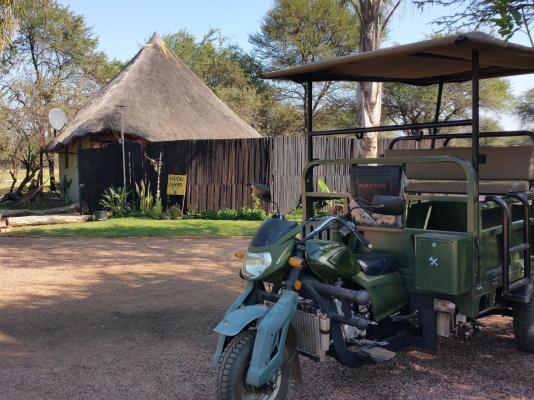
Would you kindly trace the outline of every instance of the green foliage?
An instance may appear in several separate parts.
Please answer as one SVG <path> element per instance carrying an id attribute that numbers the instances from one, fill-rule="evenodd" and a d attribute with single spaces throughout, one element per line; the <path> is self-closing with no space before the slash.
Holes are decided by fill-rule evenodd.
<path id="1" fill-rule="evenodd" d="M 137 199 L 136 208 L 130 209 L 128 215 L 138 217 L 147 217 L 155 219 L 162 219 L 164 216 L 162 202 L 158 193 L 155 197 L 152 193 L 150 189 L 150 184 L 146 184 L 142 181 L 136 183 L 136 189 Z"/>
<path id="2" fill-rule="evenodd" d="M 72 185 L 72 179 L 68 179 L 64 174 L 61 180 L 57 185 L 60 193 L 62 197 L 66 202 L 71 202 L 69 192 Z"/>
<path id="3" fill-rule="evenodd" d="M 526 92 L 519 98 L 516 110 L 516 114 L 520 117 L 523 124 L 527 127 L 534 129 L 534 89 L 531 89 Z"/>
<path id="4" fill-rule="evenodd" d="M 506 39 L 510 39 L 517 31 L 524 31 L 528 36 L 532 46 L 534 47 L 534 41 L 531 33 L 534 22 L 534 2 L 531 0 L 418 0 L 414 3 L 422 9 L 427 5 L 450 6 L 454 7 L 454 13 L 448 16 L 441 17 L 433 22 L 444 31 L 458 31 L 475 29 L 478 30 L 482 27 L 496 28 L 499 34 Z"/>
<path id="5" fill-rule="evenodd" d="M 206 83 L 209 88 L 235 112 L 248 123 L 253 123 L 262 100 L 258 95 L 255 87 L 251 82 L 240 62 L 243 56 L 241 50 L 236 46 L 229 43 L 216 30 L 212 30 L 199 41 L 195 40 L 194 36 L 185 30 L 181 30 L 177 33 L 165 36 L 164 40 L 169 48 L 194 71 L 198 77 Z"/>
<path id="6" fill-rule="evenodd" d="M 217 211 L 203 211 L 192 213 L 188 213 L 187 218 L 194 219 L 224 220 L 248 220 L 252 221 L 259 220 L 264 220 L 267 216 L 266 212 L 261 209 L 257 209 L 241 208 L 236 210 L 232 209 L 224 209 Z"/>
<path id="7" fill-rule="evenodd" d="M 16 13 L 16 0 L 0 0 L 0 55 L 3 51 L 10 43 L 17 24 Z"/>
<path id="8" fill-rule="evenodd" d="M 151 211 L 154 206 L 154 197 L 150 190 L 150 184 L 146 185 L 143 180 L 136 184 L 136 191 L 138 199 L 138 210 L 142 213 L 147 213 Z"/>
<path id="9" fill-rule="evenodd" d="M 336 0 L 276 0 L 264 18 L 259 32 L 250 36 L 250 41 L 254 46 L 254 56 L 263 62 L 263 68 L 267 70 L 282 69 L 301 64 L 319 61 L 351 53 L 358 48 L 358 29 L 357 18 L 343 2 Z M 319 129 L 345 126 L 335 124 L 343 121 L 354 126 L 354 121 L 347 117 L 353 109 L 354 99 L 354 84 L 315 83 L 313 105 L 315 126 Z M 302 84 L 276 83 L 277 98 L 282 100 L 281 104 L 299 107 L 305 102 L 304 89 Z M 304 128 L 301 108 L 297 108 L 300 118 L 300 131 Z"/>
<path id="10" fill-rule="evenodd" d="M 277 93 L 268 83 L 258 78 L 262 66 L 251 56 L 225 38 L 216 30 L 211 30 L 198 42 L 190 32 L 182 30 L 176 33 L 168 35 L 163 38 L 170 50 L 175 54 L 222 100 L 245 121 L 250 124 L 261 133 L 268 136 L 277 135 L 284 133 L 298 133 L 301 128 L 301 116 L 292 106 L 279 103 L 276 98 Z"/>
<path id="11" fill-rule="evenodd" d="M 0 125 L 0 136 L 8 149 L 8 158 L 14 173 L 21 153 L 26 152 L 28 145 L 37 148 L 37 152 L 44 149 L 50 139 L 46 134 L 48 127 L 48 111 L 56 107 L 63 109 L 70 117 L 112 76 L 116 73 L 119 62 L 108 62 L 105 54 L 97 50 L 98 42 L 82 17 L 73 13 L 69 8 L 53 0 L 19 0 L 13 3 L 12 17 L 16 20 L 17 28 L 8 46 L 2 53 L 0 73 L 0 83 L 2 90 L 0 96 L 0 115 L 7 116 Z M 22 191 L 28 180 L 21 180 L 16 191 Z M 5 13 L 7 9 L 1 6 L 0 14 Z M 26 168 L 29 175 L 31 169 Z"/>
<path id="12" fill-rule="evenodd" d="M 163 210 L 162 203 L 161 199 L 158 198 L 155 202 L 153 207 L 147 212 L 147 216 L 154 219 L 161 219 L 163 215 Z"/>
<path id="13" fill-rule="evenodd" d="M 128 197 L 130 193 L 125 188 L 121 187 L 120 188 L 108 187 L 104 192 L 100 200 L 99 204 L 103 207 L 108 210 L 112 213 L 113 217 L 124 217 L 130 214 L 131 208 L 127 202 Z"/>
<path id="14" fill-rule="evenodd" d="M 286 216 L 287 219 L 290 220 L 294 221 L 298 221 L 302 220 L 302 208 L 299 206 L 289 212 Z"/>
<path id="15" fill-rule="evenodd" d="M 407 124 L 424 122 L 433 120 L 435 112 L 437 97 L 437 86 L 421 87 L 395 83 L 388 83 L 384 85 L 383 110 L 382 120 L 386 123 Z M 450 83 L 444 85 L 440 116 L 440 120 L 445 120 L 470 118 L 471 110 L 471 88 L 469 83 Z M 512 102 L 513 97 L 510 84 L 506 79 L 490 79 L 480 81 L 480 101 L 481 109 L 494 114 L 508 110 Z"/>
<path id="16" fill-rule="evenodd" d="M 168 219 L 174 220 L 179 219 L 182 217 L 181 208 L 176 205 L 172 206 L 167 210 L 167 215 Z"/>
<path id="17" fill-rule="evenodd" d="M 326 193 L 331 193 L 331 192 L 324 179 L 323 178 L 319 178 L 318 181 L 318 185 L 321 192 Z"/>
<path id="18" fill-rule="evenodd" d="M 251 36 L 250 41 L 255 47 L 254 54 L 260 59 L 265 60 L 266 66 L 273 69 L 285 68 L 299 64 L 313 62 L 347 54 L 357 48 L 358 38 L 357 27 L 355 23 L 355 16 L 337 0 L 276 0 L 262 21 L 260 32 Z"/>
<path id="19" fill-rule="evenodd" d="M 343 206 L 343 201 L 340 199 L 334 199 L 330 200 L 325 200 L 324 202 L 328 207 L 328 212 L 332 214 L 336 213 L 336 212 L 338 208 Z M 332 193 L 332 192 L 328 186 L 323 178 L 319 178 L 318 181 L 319 190 L 324 193 Z M 317 209 L 315 215 L 317 215 Z M 324 207 L 320 207 L 321 209 Z"/>

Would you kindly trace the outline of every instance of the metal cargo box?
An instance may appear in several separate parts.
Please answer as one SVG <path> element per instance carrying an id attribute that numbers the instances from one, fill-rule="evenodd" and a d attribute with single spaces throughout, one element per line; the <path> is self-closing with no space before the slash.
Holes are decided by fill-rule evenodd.
<path id="1" fill-rule="evenodd" d="M 452 295 L 459 295 L 465 293 L 470 289 L 472 282 L 473 248 L 473 242 L 471 238 L 464 234 L 425 233 L 415 237 L 416 249 L 416 268 L 415 277 L 416 289 L 423 291 L 434 292 Z"/>

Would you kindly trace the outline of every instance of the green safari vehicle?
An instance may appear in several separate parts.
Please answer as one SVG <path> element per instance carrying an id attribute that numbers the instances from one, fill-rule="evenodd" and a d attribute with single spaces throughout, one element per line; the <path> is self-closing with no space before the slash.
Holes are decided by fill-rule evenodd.
<path id="1" fill-rule="evenodd" d="M 217 369 L 217 399 L 286 399 L 290 377 L 300 378 L 299 354 L 320 362 L 330 355 L 348 368 L 389 361 L 406 345 L 435 353 L 439 336 L 471 339 L 477 329 L 477 319 L 490 315 L 512 316 L 518 349 L 534 354 L 534 310 L 532 271 L 534 176 L 534 135 L 531 131 L 479 132 L 479 79 L 534 73 L 534 49 L 503 42 L 481 33 L 475 32 L 352 55 L 265 74 L 264 78 L 290 80 L 304 84 L 307 90 L 307 153 L 309 161 L 302 174 L 303 223 L 289 222 L 279 211 L 261 225 L 242 258 L 241 276 L 246 286 L 214 330 L 220 335 L 212 365 Z M 315 81 L 361 81 L 396 82 L 414 85 L 439 85 L 435 119 L 426 123 L 323 131 L 313 131 L 311 101 Z M 363 135 L 376 131 L 427 131 L 429 133 L 395 138 L 383 158 L 313 160 L 313 137 L 329 135 Z M 440 121 L 440 103 L 445 83 L 472 82 L 472 118 L 454 121 Z M 316 190 L 314 168 L 327 165 L 341 166 L 350 169 L 350 189 L 345 193 L 324 193 Z M 342 213 L 325 217 L 314 217 L 314 203 L 332 199 L 345 205 Z M 519 136 L 525 144 L 502 147 L 480 146 L 480 138 Z M 352 217 L 360 208 L 374 216 L 387 215 L 391 224 L 361 224 Z M 431 141 L 427 149 L 397 150 L 398 143 L 406 140 Z M 268 186 L 255 185 L 253 190 L 260 199 L 272 202 Z M 467 138 L 468 147 L 450 147 L 450 141 Z M 467 133 L 447 133 L 446 128 L 468 126 Z"/>

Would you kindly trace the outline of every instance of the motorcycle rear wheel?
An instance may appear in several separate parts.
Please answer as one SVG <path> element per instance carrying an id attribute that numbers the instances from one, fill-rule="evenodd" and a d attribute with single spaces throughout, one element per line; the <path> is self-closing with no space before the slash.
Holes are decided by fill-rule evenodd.
<path id="1" fill-rule="evenodd" d="M 243 331 L 232 339 L 224 351 L 219 361 L 217 371 L 217 400 L 282 400 L 287 398 L 290 376 L 290 372 L 287 365 L 281 368 L 275 375 L 270 383 L 263 388 L 258 388 L 247 385 L 245 381 L 254 345 L 255 336 L 255 332 L 251 331 Z"/>

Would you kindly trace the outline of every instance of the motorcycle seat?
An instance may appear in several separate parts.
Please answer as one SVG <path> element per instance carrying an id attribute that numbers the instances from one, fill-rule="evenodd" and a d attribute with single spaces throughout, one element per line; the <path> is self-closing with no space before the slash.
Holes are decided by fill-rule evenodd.
<path id="1" fill-rule="evenodd" d="M 359 263 L 364 273 L 369 276 L 376 276 L 384 274 L 391 273 L 397 271 L 397 266 L 393 257 L 387 254 L 380 253 L 374 252 L 370 252 L 366 253 L 362 253 L 356 254 L 354 256 Z"/>

